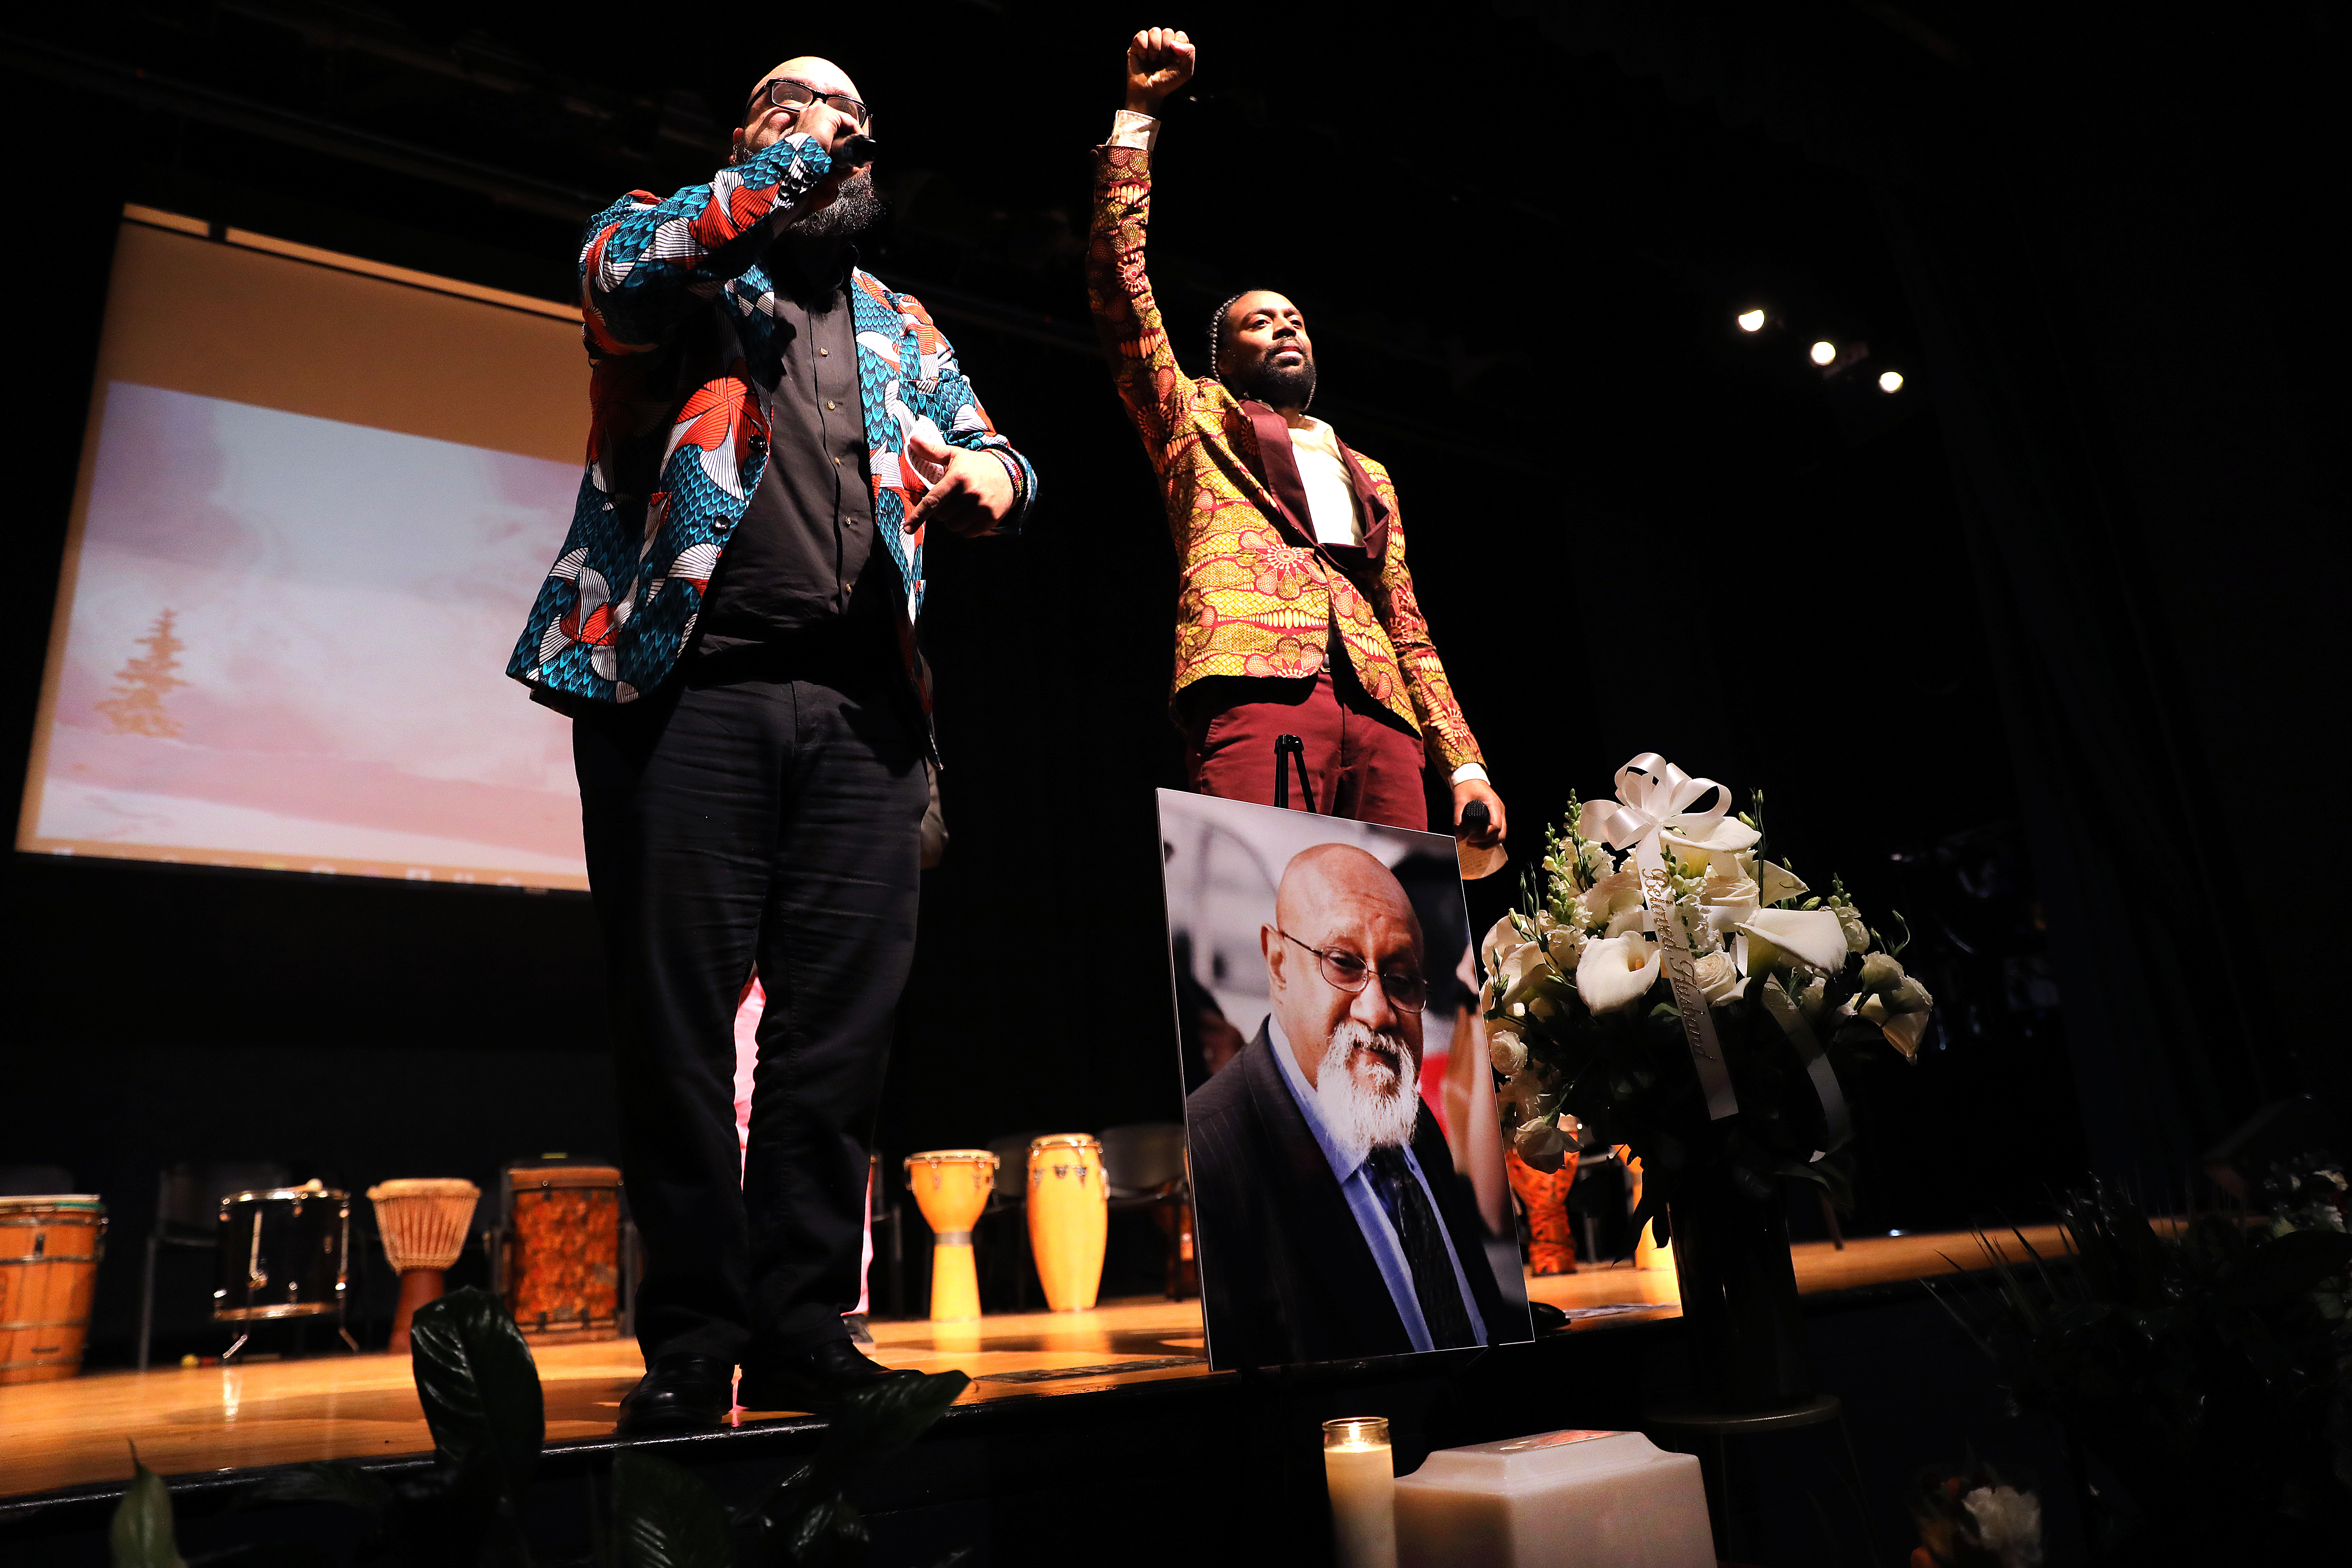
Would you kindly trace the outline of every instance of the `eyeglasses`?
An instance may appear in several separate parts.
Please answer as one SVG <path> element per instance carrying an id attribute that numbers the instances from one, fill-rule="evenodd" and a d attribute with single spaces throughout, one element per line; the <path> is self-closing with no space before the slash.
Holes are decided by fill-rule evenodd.
<path id="1" fill-rule="evenodd" d="M 843 114 L 862 129 L 868 123 L 870 110 L 863 101 L 845 94 L 819 91 L 809 84 L 793 79 L 779 77 L 768 79 L 754 90 L 751 102 L 755 105 L 763 98 L 774 108 L 797 111 L 821 100 Z"/>
<path id="2" fill-rule="evenodd" d="M 1282 937 L 1318 958 L 1321 976 L 1335 988 L 1352 994 L 1363 992 L 1375 972 L 1361 958 L 1343 951 L 1318 950 L 1276 928 Z M 1378 971 L 1382 992 L 1392 1005 L 1402 1012 L 1422 1013 L 1428 999 L 1427 981 L 1417 968 L 1407 971 Z"/>

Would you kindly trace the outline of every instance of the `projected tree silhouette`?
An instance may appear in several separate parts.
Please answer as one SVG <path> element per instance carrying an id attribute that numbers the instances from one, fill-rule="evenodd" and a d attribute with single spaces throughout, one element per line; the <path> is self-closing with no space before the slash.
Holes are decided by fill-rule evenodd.
<path id="1" fill-rule="evenodd" d="M 175 615 L 167 608 L 159 615 L 146 637 L 137 640 L 150 651 L 129 659 L 116 676 L 116 694 L 94 706 L 106 718 L 111 731 L 172 738 L 182 733 L 182 725 L 164 710 L 166 693 L 187 683 L 172 674 L 180 667 L 177 656 L 184 646 L 173 632 Z"/>

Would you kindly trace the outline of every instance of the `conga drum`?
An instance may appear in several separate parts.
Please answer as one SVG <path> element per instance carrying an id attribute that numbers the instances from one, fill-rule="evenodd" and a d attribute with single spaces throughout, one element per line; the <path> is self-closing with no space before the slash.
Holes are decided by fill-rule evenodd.
<path id="1" fill-rule="evenodd" d="M 1027 1212 L 1034 1258 L 1047 1302 L 1055 1312 L 1092 1309 L 1097 1297 L 1106 1248 L 1108 1194 L 1099 1141 L 1086 1134 L 1061 1134 L 1034 1139 L 1029 1148 Z"/>
<path id="2" fill-rule="evenodd" d="M 0 1197 L 0 1385 L 68 1378 L 79 1373 L 87 1342 L 98 1266 L 102 1257 L 107 1218 L 101 1199 L 90 1194 Z"/>
<path id="3" fill-rule="evenodd" d="M 982 1316 L 972 1244 L 972 1226 L 986 1208 L 999 1162 L 996 1155 L 985 1150 L 950 1150 L 914 1153 L 905 1160 L 909 1186 L 924 1218 L 935 1232 L 930 1315 L 935 1321 L 967 1321 Z"/>
<path id="4" fill-rule="evenodd" d="M 620 1219 L 621 1172 L 611 1166 L 570 1163 L 512 1166 L 501 1173 L 506 1194 L 505 1299 L 526 1339 L 548 1342 L 587 1342 L 618 1338 L 621 1291 Z"/>
<path id="5" fill-rule="evenodd" d="M 414 1310 L 443 1294 L 445 1271 L 457 1262 L 464 1248 L 479 1196 L 479 1187 L 468 1181 L 455 1179 L 397 1179 L 371 1187 L 365 1194 L 374 1205 L 380 1237 L 388 1263 L 399 1277 L 400 1286 L 389 1347 L 394 1354 L 408 1354 Z"/>

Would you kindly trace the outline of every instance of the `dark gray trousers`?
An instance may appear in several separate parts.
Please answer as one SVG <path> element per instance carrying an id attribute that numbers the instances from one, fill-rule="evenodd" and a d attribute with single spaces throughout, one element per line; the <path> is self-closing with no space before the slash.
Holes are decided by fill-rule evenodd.
<path id="1" fill-rule="evenodd" d="M 590 879 L 606 947 L 626 1194 L 646 1245 L 636 1333 L 648 1359 L 686 1352 L 755 1364 L 761 1354 L 845 1337 L 840 1315 L 856 1304 L 870 1139 L 897 1007 L 914 951 L 926 771 L 910 707 L 886 668 L 865 679 L 741 679 L 708 686 L 676 680 L 641 704 L 575 721 L 574 743 Z M 741 1185 L 733 1110 L 733 1016 L 755 963 L 767 994 Z"/>

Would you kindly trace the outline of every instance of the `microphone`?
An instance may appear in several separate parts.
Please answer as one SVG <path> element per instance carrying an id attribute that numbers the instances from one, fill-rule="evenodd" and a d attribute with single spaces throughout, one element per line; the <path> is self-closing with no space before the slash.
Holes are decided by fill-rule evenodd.
<path id="1" fill-rule="evenodd" d="M 860 133 L 852 136 L 840 150 L 853 166 L 869 164 L 874 162 L 878 145 L 871 135 Z"/>

